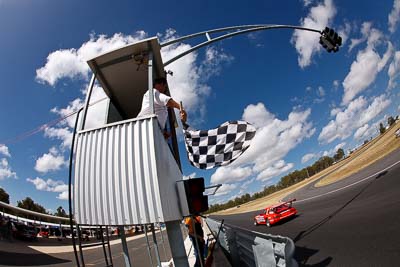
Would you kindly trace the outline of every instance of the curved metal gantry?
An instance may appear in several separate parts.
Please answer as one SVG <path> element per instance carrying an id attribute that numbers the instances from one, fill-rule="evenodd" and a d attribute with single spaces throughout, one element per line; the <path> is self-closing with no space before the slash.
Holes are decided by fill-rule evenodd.
<path id="1" fill-rule="evenodd" d="M 303 27 L 299 26 L 285 25 L 260 24 L 258 25 L 248 25 L 234 26 L 204 31 L 198 33 L 192 34 L 160 44 L 161 47 L 164 47 L 203 35 L 206 35 L 207 41 L 200 43 L 167 61 L 164 63 L 164 67 L 170 64 L 184 56 L 200 48 L 208 45 L 215 42 L 238 35 L 252 32 L 259 31 L 275 29 L 289 29 L 302 30 L 314 32 L 322 34 L 322 31 L 310 28 Z M 222 32 L 229 32 L 211 39 L 210 34 L 217 33 Z"/>

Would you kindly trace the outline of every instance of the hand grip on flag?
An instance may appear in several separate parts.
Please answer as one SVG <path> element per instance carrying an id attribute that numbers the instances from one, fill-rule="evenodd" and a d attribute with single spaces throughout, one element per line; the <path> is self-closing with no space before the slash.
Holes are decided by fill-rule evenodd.
<path id="1" fill-rule="evenodd" d="M 187 118 L 187 114 L 183 107 L 182 101 L 180 101 L 180 116 L 182 121 L 185 122 L 186 122 Z"/>

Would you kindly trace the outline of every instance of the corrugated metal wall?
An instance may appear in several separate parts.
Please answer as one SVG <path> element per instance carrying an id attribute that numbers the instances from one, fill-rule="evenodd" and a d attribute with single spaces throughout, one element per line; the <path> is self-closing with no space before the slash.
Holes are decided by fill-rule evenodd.
<path id="1" fill-rule="evenodd" d="M 80 224 L 101 225 L 119 225 L 138 224 L 165 221 L 160 189 L 163 185 L 160 182 L 163 170 L 158 170 L 156 161 L 157 155 L 155 143 L 165 142 L 165 140 L 154 140 L 163 138 L 158 126 L 157 119 L 153 117 L 148 119 L 132 121 L 114 125 L 99 129 L 79 132 L 77 136 L 77 143 L 75 156 L 74 183 L 74 212 L 76 221 Z M 166 187 L 173 187 L 176 180 L 181 176 L 180 172 L 171 176 L 175 176 Z M 169 146 L 162 144 L 163 150 Z"/>

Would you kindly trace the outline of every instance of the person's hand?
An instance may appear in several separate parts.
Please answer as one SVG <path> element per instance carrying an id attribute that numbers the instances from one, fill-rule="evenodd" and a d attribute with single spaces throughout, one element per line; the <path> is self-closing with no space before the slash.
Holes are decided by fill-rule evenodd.
<path id="1" fill-rule="evenodd" d="M 183 110 L 180 110 L 180 116 L 182 121 L 185 122 L 186 122 L 187 118 L 187 114 L 185 110 L 181 109 Z"/>

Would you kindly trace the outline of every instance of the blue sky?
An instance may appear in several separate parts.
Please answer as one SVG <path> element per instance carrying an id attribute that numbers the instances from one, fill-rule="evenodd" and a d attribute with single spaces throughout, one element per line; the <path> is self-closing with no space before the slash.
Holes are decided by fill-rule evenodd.
<path id="1" fill-rule="evenodd" d="M 223 183 L 218 195 L 210 199 L 211 203 L 224 202 L 241 194 L 259 192 L 264 186 L 276 183 L 284 174 L 311 164 L 323 155 L 332 155 L 340 147 L 348 151 L 377 133 L 377 124 L 387 121 L 387 116 L 399 114 L 399 86 L 400 54 L 399 31 L 400 1 L 339 1 L 335 0 L 277 1 L 246 1 L 246 4 L 229 1 L 152 1 L 150 6 L 132 1 L 119 1 L 110 5 L 108 1 L 22 1 L 0 0 L 0 75 L 1 79 L 0 146 L 0 186 L 10 193 L 11 204 L 28 196 L 54 212 L 59 205 L 67 207 L 66 194 L 68 174 L 68 159 L 73 117 L 67 121 L 41 128 L 36 133 L 28 134 L 33 130 L 73 111 L 82 104 L 89 77 L 86 60 L 98 54 L 137 40 L 157 35 L 161 41 L 209 29 L 248 24 L 276 24 L 299 25 L 320 29 L 327 25 L 339 30 L 345 43 L 337 54 L 329 54 L 318 46 L 318 35 L 288 30 L 271 30 L 244 35 L 225 40 L 191 54 L 167 67 L 175 72 L 169 79 L 172 96 L 178 100 L 182 100 L 189 113 L 189 120 L 197 129 L 210 129 L 228 120 L 244 119 L 257 126 L 257 134 L 249 150 L 230 166 L 204 171 L 193 168 L 187 162 L 182 141 L 180 147 L 184 176 L 204 176 L 208 184 Z M 162 50 L 164 61 L 183 49 L 191 47 L 194 43 L 189 42 Z"/>

